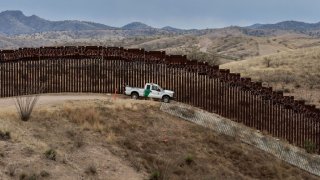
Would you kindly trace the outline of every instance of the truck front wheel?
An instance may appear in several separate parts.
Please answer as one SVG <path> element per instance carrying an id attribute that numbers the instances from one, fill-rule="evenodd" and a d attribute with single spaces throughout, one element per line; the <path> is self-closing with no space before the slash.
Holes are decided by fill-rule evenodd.
<path id="1" fill-rule="evenodd" d="M 164 103 L 170 103 L 170 97 L 169 96 L 165 96 L 162 98 Z"/>
<path id="2" fill-rule="evenodd" d="M 131 98 L 136 100 L 136 99 L 140 98 L 139 97 L 138 93 L 135 92 L 131 94 Z"/>

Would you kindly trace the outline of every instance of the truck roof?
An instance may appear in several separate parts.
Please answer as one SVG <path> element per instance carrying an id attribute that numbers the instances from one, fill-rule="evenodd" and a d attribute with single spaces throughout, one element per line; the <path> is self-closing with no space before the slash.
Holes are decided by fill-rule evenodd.
<path id="1" fill-rule="evenodd" d="M 160 86 L 158 84 L 154 83 L 146 83 L 146 85 L 150 84 L 151 85 L 157 85 Z"/>

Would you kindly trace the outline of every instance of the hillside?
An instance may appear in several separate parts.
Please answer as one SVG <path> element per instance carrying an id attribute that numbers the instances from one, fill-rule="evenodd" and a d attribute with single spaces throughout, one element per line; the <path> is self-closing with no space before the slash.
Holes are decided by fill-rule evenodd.
<path id="1" fill-rule="evenodd" d="M 43 46 L 52 45 L 53 43 L 48 40 L 41 39 L 43 40 L 38 39 L 34 39 L 18 38 L 14 38 L 1 35 L 0 36 L 0 49 L 16 49 L 20 47 L 39 47 Z"/>
<path id="2" fill-rule="evenodd" d="M 190 55 L 189 58 L 202 60 L 200 52 L 213 56 L 206 58 L 207 61 L 211 61 L 215 57 L 219 57 L 221 64 L 236 60 L 241 60 L 250 57 L 256 57 L 266 55 L 275 54 L 281 52 L 287 52 L 306 47 L 320 46 L 320 39 L 306 35 L 292 32 L 284 32 L 280 31 L 277 33 L 268 35 L 260 36 L 251 33 L 242 28 L 236 27 L 228 27 L 228 28 L 209 30 L 205 30 L 196 35 L 192 34 L 184 35 L 167 36 L 165 35 L 154 38 L 135 38 L 135 40 L 129 39 L 125 39 L 121 41 L 125 46 L 133 48 L 144 48 L 148 50 L 163 50 L 173 54 L 183 54 Z M 145 39 L 145 41 L 141 41 L 141 39 Z"/>
<path id="3" fill-rule="evenodd" d="M 294 95 L 297 99 L 301 99 L 305 100 L 309 103 L 316 104 L 319 108 L 320 106 L 320 47 L 315 47 L 311 48 L 304 48 L 276 54 L 272 55 L 246 59 L 246 60 L 228 63 L 221 66 L 221 68 L 229 69 L 233 72 L 241 73 L 242 76 L 247 77 L 251 77 L 253 80 L 267 82 L 268 85 L 274 87 L 274 89 L 284 91 L 288 95 Z"/>
<path id="4" fill-rule="evenodd" d="M 40 102 L 41 106 L 37 107 L 30 121 L 24 122 L 18 120 L 12 102 L 8 99 L 0 99 L 1 105 L 9 105 L 9 107 L 2 107 L 0 111 L 0 132 L 10 132 L 10 135 L 0 140 L 1 147 L 0 152 L 0 179 L 13 178 L 72 179 L 74 178 L 89 179 L 103 179 L 107 177 L 111 179 L 168 179 L 268 179 L 316 179 L 316 177 L 278 160 L 272 156 L 230 137 L 217 134 L 209 130 L 165 113 L 159 110 L 160 103 L 151 101 L 135 101 L 123 99 L 112 100 L 109 96 L 94 96 L 86 95 L 78 96 L 78 101 L 69 101 L 77 96 L 63 96 L 42 96 Z"/>
<path id="5" fill-rule="evenodd" d="M 230 27 L 221 29 L 190 31 L 187 33 L 170 33 L 165 30 L 151 28 L 130 30 L 97 30 L 75 31 L 65 31 L 45 32 L 30 34 L 26 34 L 7 37 L 3 36 L 7 40 L 0 39 L 0 48 L 4 49 L 8 48 L 13 49 L 21 47 L 35 47 L 40 45 L 44 46 L 89 45 L 116 46 L 120 46 L 128 48 L 143 48 L 147 50 L 158 50 L 165 51 L 170 54 L 185 54 L 191 59 L 203 60 L 220 64 L 231 62 L 235 60 L 241 60 L 250 57 L 255 57 L 283 52 L 288 52 L 297 49 L 318 46 L 320 45 L 320 39 L 306 35 L 297 33 L 280 31 L 276 33 L 261 36 L 245 29 L 237 27 Z M 218 63 L 216 59 L 220 59 Z"/>

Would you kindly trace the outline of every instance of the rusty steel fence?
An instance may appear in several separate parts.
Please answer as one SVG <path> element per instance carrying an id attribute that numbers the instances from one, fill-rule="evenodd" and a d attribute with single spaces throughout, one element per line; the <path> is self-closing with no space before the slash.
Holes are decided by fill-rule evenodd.
<path id="1" fill-rule="evenodd" d="M 308 105 L 303 101 L 297 101 L 291 96 L 284 96 L 282 92 L 276 92 L 269 88 L 263 87 L 261 82 L 252 82 L 250 78 L 243 78 L 238 74 L 232 73 L 228 70 L 221 69 L 217 66 L 213 66 L 194 60 L 188 60 L 186 56 L 176 55 L 168 55 L 164 52 L 156 51 L 145 51 L 141 49 L 127 49 L 115 47 L 99 47 L 95 46 L 75 47 L 56 47 L 26 48 L 15 50 L 0 50 L 0 97 L 10 97 L 35 93 L 39 87 L 43 87 L 42 93 L 81 92 L 104 93 L 123 93 L 124 83 L 131 86 L 142 87 L 147 82 L 154 82 L 168 89 L 175 91 L 177 101 L 201 108 L 207 111 L 221 115 L 234 121 L 270 134 L 274 136 L 285 140 L 292 144 L 302 147 L 313 145 L 319 154 L 320 144 L 320 110 L 313 105 Z"/>

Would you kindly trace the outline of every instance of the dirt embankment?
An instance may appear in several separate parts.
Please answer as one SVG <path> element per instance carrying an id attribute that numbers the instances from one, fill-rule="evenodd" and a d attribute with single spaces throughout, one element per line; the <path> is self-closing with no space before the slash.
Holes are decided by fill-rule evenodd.
<path id="1" fill-rule="evenodd" d="M 160 103 L 152 101 L 135 101 L 123 99 L 116 100 L 103 96 L 103 98 L 90 98 L 86 101 L 83 96 L 81 101 L 64 101 L 69 98 L 52 103 L 44 97 L 28 122 L 18 120 L 13 106 L 0 108 L 0 132 L 10 132 L 10 139 L 0 139 L 0 179 L 18 179 L 22 177 L 36 177 L 40 179 L 147 179 L 278 179 L 316 179 L 316 177 L 283 162 L 234 138 L 219 135 L 209 130 L 199 126 L 169 115 L 159 110 Z M 52 154 L 56 155 L 53 161 Z"/>

